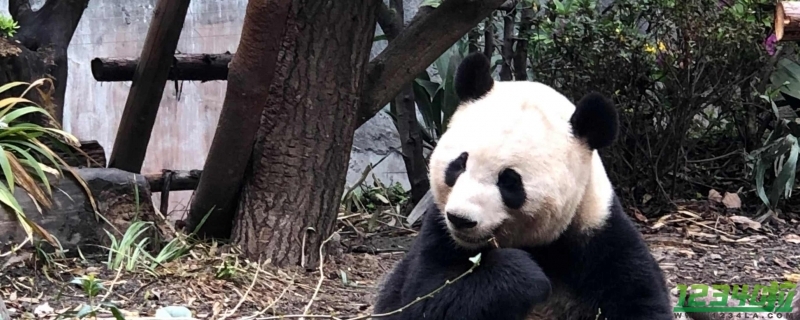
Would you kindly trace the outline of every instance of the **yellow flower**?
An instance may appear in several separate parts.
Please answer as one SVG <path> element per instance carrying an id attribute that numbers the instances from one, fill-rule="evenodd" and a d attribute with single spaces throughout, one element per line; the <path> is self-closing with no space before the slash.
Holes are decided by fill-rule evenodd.
<path id="1" fill-rule="evenodd" d="M 619 27 L 618 26 L 615 30 L 616 33 L 619 34 L 621 33 L 621 31 Z"/>
<path id="2" fill-rule="evenodd" d="M 649 44 L 645 44 L 644 47 L 645 52 L 651 53 L 655 53 L 656 50 L 655 47 Z"/>
<path id="3" fill-rule="evenodd" d="M 662 52 L 667 50 L 666 45 L 661 41 L 658 42 L 658 47 L 659 51 L 663 51 Z"/>

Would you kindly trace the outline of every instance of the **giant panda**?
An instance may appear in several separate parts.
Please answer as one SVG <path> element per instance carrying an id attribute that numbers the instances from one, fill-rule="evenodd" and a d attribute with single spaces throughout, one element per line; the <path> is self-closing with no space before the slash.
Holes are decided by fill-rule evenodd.
<path id="1" fill-rule="evenodd" d="M 663 274 L 640 235 L 621 207 L 596 150 L 609 146 L 617 137 L 618 119 L 614 106 L 600 94 L 590 92 L 575 104 L 551 87 L 537 82 L 496 82 L 492 79 L 488 60 L 481 52 L 466 56 L 458 66 L 454 86 L 461 101 L 429 159 L 431 189 L 435 203 L 424 213 L 420 232 L 406 255 L 381 282 L 373 314 L 392 313 L 381 319 L 436 320 L 507 320 L 590 319 L 649 320 L 674 319 Z M 479 253 L 479 265 L 467 273 L 474 263 L 469 259 Z M 446 284 L 441 290 L 408 306 L 412 302 Z"/>

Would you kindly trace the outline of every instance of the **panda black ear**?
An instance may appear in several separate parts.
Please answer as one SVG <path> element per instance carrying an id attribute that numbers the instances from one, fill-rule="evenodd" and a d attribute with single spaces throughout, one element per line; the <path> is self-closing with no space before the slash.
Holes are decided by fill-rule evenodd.
<path id="1" fill-rule="evenodd" d="M 575 136 L 585 141 L 591 149 L 600 149 L 611 145 L 617 139 L 619 122 L 617 112 L 612 102 L 599 93 L 592 92 L 584 96 L 576 105 L 576 109 L 570 120 Z"/>
<path id="2" fill-rule="evenodd" d="M 459 65 L 456 71 L 454 88 L 458 96 L 461 101 L 474 100 L 478 99 L 484 95 L 492 89 L 494 82 L 493 78 L 491 77 L 490 62 L 486 56 L 479 52 L 475 52 L 465 57 Z"/>

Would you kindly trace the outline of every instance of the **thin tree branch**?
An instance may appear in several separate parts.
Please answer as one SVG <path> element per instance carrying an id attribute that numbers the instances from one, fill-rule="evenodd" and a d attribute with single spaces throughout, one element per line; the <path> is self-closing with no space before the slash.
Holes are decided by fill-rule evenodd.
<path id="1" fill-rule="evenodd" d="M 503 16 L 504 25 L 503 36 L 502 59 L 502 64 L 500 72 L 500 79 L 503 81 L 509 81 L 513 80 L 512 67 L 514 56 L 514 31 L 517 11 L 513 9 L 516 5 L 516 1 L 512 0 L 513 5 Z"/>
<path id="2" fill-rule="evenodd" d="M 495 48 L 494 37 L 494 14 L 490 14 L 490 16 L 486 19 L 485 23 L 484 32 L 484 54 L 487 58 L 491 59 L 494 53 Z"/>
<path id="3" fill-rule="evenodd" d="M 386 5 L 383 1 L 379 1 L 377 12 L 377 20 L 379 25 L 383 31 L 387 38 L 390 41 L 396 38 L 400 32 L 403 24 L 398 25 L 398 20 L 402 23 L 402 19 L 396 19 L 396 18 L 400 13 L 394 11 Z"/>

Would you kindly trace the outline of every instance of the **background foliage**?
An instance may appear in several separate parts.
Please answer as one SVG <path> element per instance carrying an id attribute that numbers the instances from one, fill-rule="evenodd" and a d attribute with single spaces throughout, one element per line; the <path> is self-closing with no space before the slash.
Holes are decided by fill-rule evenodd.
<path id="1" fill-rule="evenodd" d="M 738 194 L 750 204 L 763 204 L 759 208 L 776 211 L 785 208 L 795 186 L 800 128 L 796 110 L 800 105 L 800 71 L 793 44 L 776 45 L 772 32 L 773 2 L 766 0 L 688 1 L 660 0 L 618 0 L 604 6 L 599 0 L 556 0 L 547 2 L 515 1 L 515 6 L 493 15 L 447 52 L 432 67 L 434 72 L 420 76 L 414 85 L 417 104 L 421 114 L 420 127 L 427 147 L 432 147 L 455 107 L 448 90 L 455 64 L 470 51 L 483 49 L 490 54 L 496 76 L 503 65 L 511 65 L 509 53 L 519 52 L 521 43 L 527 43 L 526 79 L 553 85 L 575 102 L 589 91 L 598 91 L 612 98 L 620 111 L 621 129 L 619 143 L 600 153 L 624 203 L 639 208 L 647 214 L 654 214 L 671 207 L 676 199 L 706 198 L 711 189 Z M 526 10 L 531 13 L 530 30 L 525 29 Z"/>

